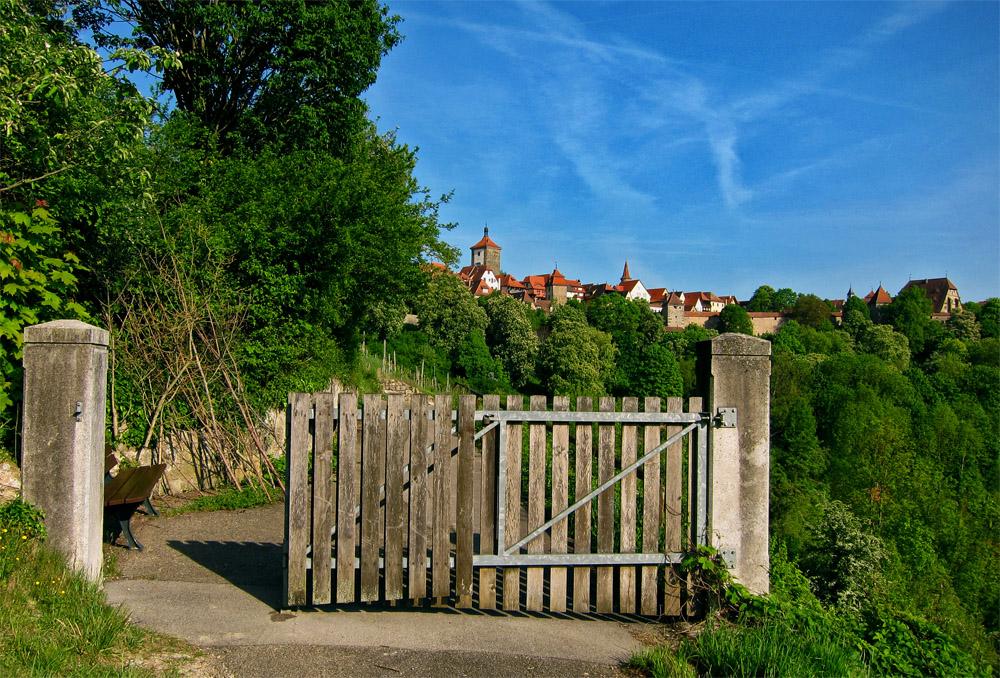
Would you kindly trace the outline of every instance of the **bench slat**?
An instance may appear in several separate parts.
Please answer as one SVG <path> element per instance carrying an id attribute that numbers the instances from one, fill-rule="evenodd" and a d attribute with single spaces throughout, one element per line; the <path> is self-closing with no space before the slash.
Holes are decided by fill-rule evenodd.
<path id="1" fill-rule="evenodd" d="M 133 467 L 120 470 L 118 474 L 105 485 L 105 506 L 111 506 L 135 503 L 141 503 L 146 500 L 165 470 L 166 464 L 158 464 L 146 467 Z"/>

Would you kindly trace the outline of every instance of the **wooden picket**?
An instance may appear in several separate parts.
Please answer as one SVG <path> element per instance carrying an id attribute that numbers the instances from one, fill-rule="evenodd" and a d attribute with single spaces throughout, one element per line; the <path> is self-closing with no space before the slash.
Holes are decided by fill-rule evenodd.
<path id="1" fill-rule="evenodd" d="M 681 399 L 667 398 L 666 411 L 688 419 L 665 420 L 659 398 L 638 399 L 601 397 L 595 413 L 593 398 L 578 397 L 573 410 L 569 398 L 532 397 L 526 411 L 521 396 L 509 396 L 501 410 L 501 397 L 486 395 L 479 410 L 476 396 L 460 396 L 456 409 L 451 396 L 365 394 L 359 411 L 357 394 L 289 394 L 284 606 L 432 601 L 482 609 L 657 615 L 680 615 L 687 607 L 687 587 L 675 569 L 681 550 L 694 542 L 684 534 L 690 482 L 683 477 L 687 447 L 681 440 L 661 448 L 666 440 L 705 415 L 681 415 Z"/>

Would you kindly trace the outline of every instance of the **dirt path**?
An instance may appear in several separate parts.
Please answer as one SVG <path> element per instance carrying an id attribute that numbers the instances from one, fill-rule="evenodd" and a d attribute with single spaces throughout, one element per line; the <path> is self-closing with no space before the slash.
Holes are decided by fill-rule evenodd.
<path id="1" fill-rule="evenodd" d="M 150 519 L 136 517 L 134 531 L 146 550 L 140 553 L 114 547 L 121 576 L 105 583 L 110 602 L 125 604 L 138 624 L 194 643 L 206 651 L 204 673 L 238 678 L 281 675 L 310 676 L 496 676 L 621 676 L 618 665 L 642 644 L 636 639 L 651 632 L 655 625 L 623 619 L 494 613 L 437 608 L 351 606 L 289 612 L 278 610 L 282 577 L 283 504 L 254 509 L 187 514 Z"/>

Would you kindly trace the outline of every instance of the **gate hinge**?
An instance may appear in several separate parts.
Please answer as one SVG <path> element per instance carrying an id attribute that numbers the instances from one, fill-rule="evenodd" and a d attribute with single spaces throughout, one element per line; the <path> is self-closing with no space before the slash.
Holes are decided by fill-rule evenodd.
<path id="1" fill-rule="evenodd" d="M 730 570 L 735 569 L 736 563 L 736 549 L 730 549 L 728 550 L 719 550 L 718 554 L 723 560 L 726 566 L 726 569 Z"/>
<path id="2" fill-rule="evenodd" d="M 720 428 L 735 428 L 737 425 L 737 408 L 718 408 L 718 412 L 715 418 L 716 425 Z"/>

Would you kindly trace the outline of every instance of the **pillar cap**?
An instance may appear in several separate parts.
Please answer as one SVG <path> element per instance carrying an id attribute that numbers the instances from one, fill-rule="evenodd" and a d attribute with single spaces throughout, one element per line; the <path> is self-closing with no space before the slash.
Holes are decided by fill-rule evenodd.
<path id="1" fill-rule="evenodd" d="M 698 346 L 704 346 L 713 355 L 744 356 L 771 356 L 771 342 L 767 340 L 740 333 L 725 333 L 704 341 L 698 342 Z"/>
<path id="2" fill-rule="evenodd" d="M 62 319 L 25 327 L 23 332 L 25 344 L 89 344 L 99 346 L 107 346 L 109 342 L 109 336 L 108 331 L 78 320 Z"/>

